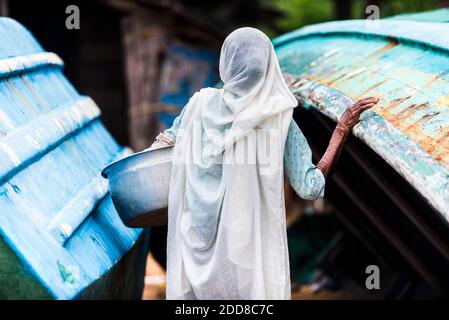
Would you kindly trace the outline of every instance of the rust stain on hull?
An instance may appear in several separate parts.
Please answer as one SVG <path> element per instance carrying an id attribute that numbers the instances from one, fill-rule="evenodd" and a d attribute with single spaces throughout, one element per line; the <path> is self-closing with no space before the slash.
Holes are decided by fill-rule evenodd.
<path id="1" fill-rule="evenodd" d="M 371 53 L 363 54 L 367 49 L 363 48 L 356 52 L 351 48 L 337 47 L 333 49 L 325 48 L 329 51 L 334 50 L 340 53 L 323 59 L 324 53 L 317 54 L 317 58 L 307 65 L 300 74 L 294 74 L 304 79 L 308 79 L 339 91 L 355 100 L 370 96 L 377 96 L 381 101 L 371 110 L 389 122 L 434 158 L 444 164 L 449 170 L 449 130 L 438 126 L 445 114 L 441 107 L 449 107 L 449 95 L 443 95 L 444 91 L 449 93 L 447 81 L 443 77 L 448 73 L 444 71 L 432 72 L 422 68 L 424 59 L 428 53 L 427 49 L 412 49 L 417 51 L 401 55 L 402 50 L 410 50 L 407 46 L 394 39 L 390 39 L 384 45 L 373 48 Z M 320 102 L 321 98 L 312 92 L 307 98 L 312 101 L 319 109 L 324 110 L 329 107 Z M 397 50 L 389 55 L 387 60 L 385 54 L 395 48 Z M 301 60 L 292 59 L 296 64 Z M 449 111 L 446 118 L 449 124 Z M 444 69 L 449 68 L 449 64 Z"/>
<path id="2" fill-rule="evenodd" d="M 371 86 L 365 90 L 363 91 L 358 95 L 357 94 L 357 99 L 359 99 L 363 97 L 369 92 L 370 92 L 375 89 L 379 87 L 388 81 L 385 79 Z"/>
<path id="3" fill-rule="evenodd" d="M 395 39 L 389 39 L 389 41 L 386 45 L 370 54 L 365 58 L 365 61 L 376 59 L 383 54 L 390 50 L 399 45 L 399 42 Z"/>

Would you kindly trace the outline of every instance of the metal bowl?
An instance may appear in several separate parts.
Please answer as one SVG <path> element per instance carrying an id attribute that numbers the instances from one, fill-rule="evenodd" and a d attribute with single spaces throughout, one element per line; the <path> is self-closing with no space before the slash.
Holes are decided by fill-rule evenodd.
<path id="1" fill-rule="evenodd" d="M 109 188 L 112 200 L 117 211 L 120 217 L 126 226 L 136 228 L 157 226 L 167 224 L 168 217 L 167 213 L 169 184 L 171 172 L 171 161 L 173 150 L 173 146 L 169 146 L 156 149 L 139 152 L 112 163 L 103 169 L 101 175 L 109 180 Z"/>

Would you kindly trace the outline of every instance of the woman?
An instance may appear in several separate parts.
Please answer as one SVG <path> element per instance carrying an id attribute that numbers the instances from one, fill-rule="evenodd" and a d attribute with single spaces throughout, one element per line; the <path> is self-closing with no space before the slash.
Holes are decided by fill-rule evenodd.
<path id="1" fill-rule="evenodd" d="M 298 103 L 284 81 L 274 49 L 268 37 L 258 30 L 251 28 L 241 28 L 231 33 L 224 42 L 221 51 L 219 71 L 223 85 L 222 89 L 206 88 L 194 94 L 170 129 L 159 135 L 152 147 L 175 143 L 169 195 L 169 214 L 167 248 L 167 299 L 290 299 L 290 279 L 283 190 L 284 168 L 289 182 L 300 197 L 313 200 L 323 196 L 325 180 L 329 175 L 347 135 L 358 121 L 361 113 L 378 102 L 375 98 L 364 99 L 349 107 L 337 125 L 326 153 L 315 167 L 311 161 L 311 151 L 304 136 L 292 118 L 293 109 Z"/>

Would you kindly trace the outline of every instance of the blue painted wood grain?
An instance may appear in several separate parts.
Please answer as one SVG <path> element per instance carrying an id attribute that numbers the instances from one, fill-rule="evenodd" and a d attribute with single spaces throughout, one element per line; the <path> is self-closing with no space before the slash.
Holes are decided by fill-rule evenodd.
<path id="1" fill-rule="evenodd" d="M 141 229 L 130 229 L 124 226 L 117 214 L 107 191 L 107 181 L 100 176 L 101 169 L 111 162 L 130 153 L 129 149 L 123 148 L 117 144 L 99 120 L 100 110 L 90 98 L 81 96 L 62 74 L 63 62 L 54 54 L 45 52 L 35 39 L 23 26 L 9 18 L 0 18 L 0 103 L 0 236 L 30 273 L 48 292 L 52 297 L 59 299 L 69 299 L 77 296 L 108 273 L 136 243 L 142 233 Z M 8 296 L 8 292 L 2 292 L 2 284 L 0 283 L 1 296 Z M 133 281 L 142 281 L 137 274 Z M 144 264 L 144 258 L 137 263 Z M 3 282 L 9 280 L 1 277 Z"/>

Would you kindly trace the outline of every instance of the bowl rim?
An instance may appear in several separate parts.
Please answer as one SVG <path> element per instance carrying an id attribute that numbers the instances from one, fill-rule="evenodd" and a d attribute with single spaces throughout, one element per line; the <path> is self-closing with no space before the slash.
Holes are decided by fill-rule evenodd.
<path id="1" fill-rule="evenodd" d="M 143 150 L 132 154 L 123 158 L 120 159 L 112 162 L 102 169 L 101 174 L 102 177 L 108 179 L 108 176 L 107 171 L 109 171 L 109 169 L 117 164 L 129 159 L 140 156 L 140 155 L 148 153 L 153 151 L 170 148 L 174 147 L 174 143 L 173 145 L 163 146 L 151 149 L 149 148 Z"/>

